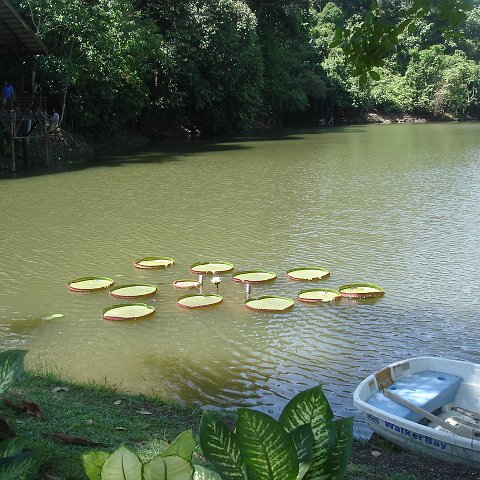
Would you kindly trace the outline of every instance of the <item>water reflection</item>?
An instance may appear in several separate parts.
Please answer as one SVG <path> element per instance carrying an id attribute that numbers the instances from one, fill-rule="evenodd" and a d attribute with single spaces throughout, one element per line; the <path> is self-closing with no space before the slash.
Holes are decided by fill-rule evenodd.
<path id="1" fill-rule="evenodd" d="M 0 294 L 0 344 L 7 347 L 19 345 L 30 350 L 27 361 L 67 372 L 77 378 L 103 380 L 131 391 L 154 392 L 165 398 L 177 398 L 209 407 L 247 405 L 276 414 L 297 391 L 322 383 L 337 415 L 352 415 L 351 392 L 362 378 L 387 363 L 410 356 L 436 355 L 480 362 L 476 316 L 480 302 L 480 250 L 477 206 L 480 199 L 480 147 L 477 124 L 449 125 L 419 125 L 363 126 L 314 132 L 306 130 L 279 138 L 265 136 L 196 144 L 170 145 L 128 153 L 45 175 L 0 182 L 0 203 L 2 207 Z M 232 262 L 238 270 L 271 270 L 279 274 L 275 283 L 253 286 L 252 297 L 269 294 L 293 297 L 306 285 L 290 281 L 284 275 L 290 268 L 317 265 L 331 270 L 331 277 L 319 284 L 331 288 L 354 282 L 374 282 L 387 290 L 384 298 L 359 301 L 345 299 L 333 305 L 296 304 L 292 311 L 283 315 L 262 314 L 244 309 L 245 289 L 225 276 L 218 289 L 225 300 L 220 306 L 204 311 L 186 311 L 175 306 L 176 299 L 184 293 L 170 286 L 176 280 L 190 277 L 189 265 L 199 260 Z M 105 322 L 100 316 L 103 309 L 118 302 L 103 292 L 75 296 L 64 287 L 68 279 L 90 275 L 112 277 L 120 284 L 144 282 L 160 285 L 153 302 L 158 312 L 150 319 L 134 323 Z M 140 271 L 132 266 L 133 259 L 151 255 L 172 256 L 177 262 L 172 268 L 160 271 Z M 61 312 L 65 317 L 41 321 L 48 312 Z M 216 293 L 215 286 L 205 283 L 203 293 Z"/>

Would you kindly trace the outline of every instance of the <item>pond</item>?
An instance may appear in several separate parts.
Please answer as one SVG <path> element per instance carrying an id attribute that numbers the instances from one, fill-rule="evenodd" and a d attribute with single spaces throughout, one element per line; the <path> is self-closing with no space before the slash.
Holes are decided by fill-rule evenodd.
<path id="1" fill-rule="evenodd" d="M 470 124 L 378 125 L 287 131 L 282 133 L 223 140 L 159 145 L 117 155 L 21 178 L 0 180 L 1 229 L 0 234 L 0 348 L 28 348 L 27 362 L 85 381 L 91 379 L 129 391 L 150 393 L 207 407 L 251 406 L 275 415 L 294 394 L 321 382 L 337 416 L 357 415 L 352 405 L 352 391 L 363 377 L 390 362 L 412 356 L 431 355 L 480 362 L 478 315 L 480 308 L 480 125 Z M 224 261 L 234 263 L 236 271 L 264 269 L 279 274 L 276 282 L 252 287 L 252 297 L 270 294 L 293 298 L 310 285 L 289 280 L 284 274 L 288 269 L 315 266 L 328 269 L 332 276 L 316 284 L 334 289 L 346 283 L 365 282 L 381 285 L 387 291 L 383 298 L 319 305 L 296 302 L 293 310 L 279 315 L 245 309 L 245 288 L 225 275 L 217 288 L 225 301 L 204 311 L 178 308 L 175 300 L 185 292 L 171 287 L 176 279 L 198 278 L 189 272 L 190 264 L 200 261 Z M 159 285 L 154 301 L 156 315 L 138 322 L 111 322 L 101 319 L 104 308 L 123 302 L 110 297 L 106 291 L 80 295 L 67 290 L 66 282 L 78 277 L 98 276 L 114 278 L 116 285 L 143 282 Z M 175 258 L 174 266 L 162 270 L 140 270 L 133 267 L 133 260 L 155 255 Z M 215 294 L 218 290 L 207 278 L 202 292 Z"/>

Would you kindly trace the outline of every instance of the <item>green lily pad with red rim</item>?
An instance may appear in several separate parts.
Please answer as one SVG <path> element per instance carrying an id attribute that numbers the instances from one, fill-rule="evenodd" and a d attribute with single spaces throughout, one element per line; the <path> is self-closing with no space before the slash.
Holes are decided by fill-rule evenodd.
<path id="1" fill-rule="evenodd" d="M 188 280 L 181 279 L 183 280 L 176 280 L 173 284 L 174 288 L 185 289 L 193 289 L 198 288 L 202 285 L 199 281 L 191 279 L 186 279 Z"/>
<path id="2" fill-rule="evenodd" d="M 67 287 L 70 291 L 77 292 L 91 292 L 106 289 L 110 287 L 114 284 L 114 280 L 110 278 L 106 277 L 82 277 L 73 280 L 67 283 Z"/>
<path id="3" fill-rule="evenodd" d="M 284 312 L 290 310 L 294 305 L 294 300 L 289 298 L 269 295 L 267 296 L 263 296 L 256 299 L 250 299 L 245 302 L 245 307 L 249 309 L 257 311 L 270 312 Z"/>
<path id="4" fill-rule="evenodd" d="M 366 283 L 356 283 L 354 284 L 349 284 L 341 286 L 338 290 L 343 297 L 352 298 L 371 298 L 380 297 L 384 295 L 385 291 L 380 287 L 378 285 Z"/>
<path id="5" fill-rule="evenodd" d="M 337 301 L 341 299 L 341 295 L 339 291 L 334 289 L 324 288 L 319 289 L 313 289 L 303 290 L 298 293 L 297 300 L 308 303 L 324 303 Z"/>
<path id="6" fill-rule="evenodd" d="M 121 298 L 135 298 L 147 296 L 155 294 L 157 291 L 157 286 L 150 284 L 127 284 L 125 285 L 121 285 L 116 287 L 110 291 L 110 295 L 114 297 Z"/>
<path id="7" fill-rule="evenodd" d="M 250 284 L 255 284 L 272 281 L 277 278 L 277 274 L 273 272 L 265 271 L 257 271 L 251 270 L 253 271 L 245 271 L 236 273 L 232 278 L 232 281 L 241 283 Z"/>
<path id="8" fill-rule="evenodd" d="M 234 265 L 230 263 L 226 262 L 198 262 L 191 265 L 190 270 L 193 273 L 201 275 L 218 274 L 222 274 L 230 272 L 234 269 Z"/>
<path id="9" fill-rule="evenodd" d="M 155 313 L 155 307 L 141 303 L 131 303 L 129 304 L 122 304 L 114 305 L 108 308 L 103 311 L 103 317 L 105 320 L 116 321 L 123 321 L 143 319 L 149 317 Z"/>
<path id="10" fill-rule="evenodd" d="M 168 257 L 150 256 L 152 257 L 145 257 L 141 259 L 134 261 L 134 267 L 142 269 L 159 269 L 168 267 L 173 265 L 174 261 L 172 258 Z"/>
<path id="11" fill-rule="evenodd" d="M 202 294 L 194 294 L 190 295 L 186 295 L 181 297 L 177 300 L 177 306 L 190 309 L 197 308 L 203 308 L 212 306 L 217 305 L 223 301 L 223 297 L 219 295 L 215 294 L 204 295 Z"/>
<path id="12" fill-rule="evenodd" d="M 316 281 L 325 279 L 330 276 L 330 272 L 324 268 L 314 267 L 305 268 L 293 269 L 287 271 L 286 276 L 290 279 L 297 281 Z"/>

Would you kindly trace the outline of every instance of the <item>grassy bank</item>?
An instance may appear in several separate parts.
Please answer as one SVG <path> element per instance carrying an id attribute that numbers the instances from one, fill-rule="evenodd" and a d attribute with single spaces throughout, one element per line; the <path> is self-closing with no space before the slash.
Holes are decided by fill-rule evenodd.
<path id="1" fill-rule="evenodd" d="M 112 450 L 123 444 L 134 450 L 145 461 L 160 453 L 180 432 L 191 429 L 197 435 L 202 411 L 174 402 L 164 402 L 157 398 L 121 392 L 105 385 L 93 384 L 80 385 L 67 381 L 49 373 L 27 372 L 16 383 L 7 396 L 7 400 L 16 403 L 23 401 L 33 402 L 40 408 L 41 418 L 29 416 L 10 407 L 6 408 L 10 421 L 18 435 L 22 435 L 27 439 L 29 448 L 41 453 L 45 459 L 36 480 L 85 480 L 80 456 L 91 449 Z M 480 472 L 451 465 L 403 452 L 378 439 L 372 442 L 355 442 L 346 480 L 430 480 L 479 479 Z M 66 442 L 70 436 L 93 444 L 81 445 Z M 194 463 L 202 463 L 202 458 L 197 458 Z"/>

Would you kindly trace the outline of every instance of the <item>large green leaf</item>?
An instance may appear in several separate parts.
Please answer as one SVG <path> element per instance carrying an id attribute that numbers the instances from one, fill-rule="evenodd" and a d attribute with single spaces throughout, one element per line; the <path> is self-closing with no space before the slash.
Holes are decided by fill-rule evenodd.
<path id="1" fill-rule="evenodd" d="M 328 401 L 324 394 L 320 385 L 318 386 L 301 392 L 291 399 L 285 407 L 280 416 L 279 421 L 288 432 L 301 425 L 310 424 L 315 435 L 316 425 L 320 424 L 327 420 L 333 419 L 333 414 Z"/>
<path id="2" fill-rule="evenodd" d="M 34 474 L 38 469 L 41 463 L 41 459 L 31 453 L 24 452 L 13 457 L 4 458 L 0 458 L 0 480 L 28 480 L 34 476 Z"/>
<path id="3" fill-rule="evenodd" d="M 312 427 L 314 438 L 312 463 L 304 478 L 306 480 L 324 480 L 329 477 L 332 452 L 335 442 L 335 424 L 333 420 L 327 420 L 323 422 L 316 423 L 315 428 Z"/>
<path id="4" fill-rule="evenodd" d="M 223 480 L 246 480 L 245 470 L 241 453 L 234 434 L 228 428 L 224 423 L 216 418 L 211 412 L 205 411 L 203 414 L 200 425 L 200 444 L 204 455 L 219 473 Z"/>
<path id="5" fill-rule="evenodd" d="M 0 442 L 0 458 L 13 457 L 21 453 L 25 446 L 25 442 L 23 438 L 16 436 L 18 437 L 13 437 L 6 440 Z"/>
<path id="6" fill-rule="evenodd" d="M 296 480 L 299 468 L 296 449 L 293 442 L 281 425 L 272 418 L 262 412 L 241 408 L 238 412 L 238 420 L 236 432 L 239 447 L 246 465 L 249 480 Z"/>
<path id="7" fill-rule="evenodd" d="M 314 441 L 313 432 L 309 424 L 305 424 L 298 427 L 291 431 L 289 434 L 295 446 L 299 463 L 299 471 L 297 476 L 297 480 L 301 480 L 308 470 L 311 465 L 313 454 L 312 450 Z"/>
<path id="8" fill-rule="evenodd" d="M 193 453 L 196 447 L 196 443 L 193 437 L 193 434 L 191 430 L 181 433 L 167 449 L 160 454 L 163 456 L 177 455 L 190 462 L 191 462 Z"/>
<path id="9" fill-rule="evenodd" d="M 322 390 L 321 385 L 302 392 L 301 392 L 291 399 L 285 407 L 280 416 L 280 422 L 288 432 L 289 432 L 301 425 L 308 424 L 311 426 L 314 438 L 312 463 L 305 476 L 305 480 L 320 480 L 324 475 L 328 474 L 329 463 L 335 439 L 335 427 L 333 421 L 333 413 L 327 400 Z"/>
<path id="10" fill-rule="evenodd" d="M 331 475 L 331 480 L 343 480 L 350 458 L 353 439 L 353 417 L 336 420 L 334 423 L 336 430 L 336 439 L 331 458 L 331 467 L 330 471 Z"/>
<path id="11" fill-rule="evenodd" d="M 177 455 L 172 455 L 164 457 L 163 454 L 154 458 L 143 466 L 143 480 L 193 480 L 194 468 L 191 462 Z"/>
<path id="12" fill-rule="evenodd" d="M 82 459 L 85 472 L 89 480 L 101 480 L 101 474 L 102 468 L 105 462 L 110 455 L 108 452 L 100 451 L 92 451 L 83 455 Z"/>
<path id="13" fill-rule="evenodd" d="M 124 446 L 121 446 L 106 459 L 101 471 L 101 480 L 142 480 L 142 464 L 137 455 Z"/>
<path id="14" fill-rule="evenodd" d="M 26 350 L 8 350 L 0 353 L 0 394 L 5 393 L 15 380 L 19 378 L 23 372 L 24 358 L 27 352 Z"/>
<path id="15" fill-rule="evenodd" d="M 219 474 L 215 472 L 204 467 L 198 465 L 194 465 L 195 471 L 193 480 L 222 480 L 222 479 Z"/>

